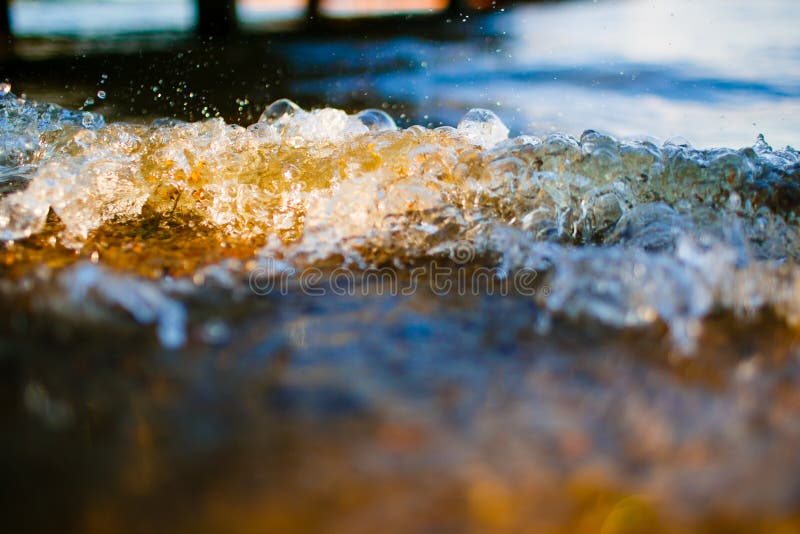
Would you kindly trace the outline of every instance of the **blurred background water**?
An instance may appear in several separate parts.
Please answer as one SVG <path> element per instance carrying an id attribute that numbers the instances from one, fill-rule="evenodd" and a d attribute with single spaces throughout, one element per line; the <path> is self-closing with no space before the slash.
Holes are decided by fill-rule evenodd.
<path id="1" fill-rule="evenodd" d="M 264 49 L 288 62 L 290 68 L 264 74 L 268 85 L 282 87 L 287 94 L 269 94 L 269 98 L 290 97 L 308 105 L 324 103 L 343 107 L 384 106 L 402 122 L 454 124 L 469 107 L 493 108 L 516 132 L 537 133 L 556 130 L 577 134 L 590 127 L 623 136 L 685 137 L 698 146 L 750 146 L 760 132 L 774 145 L 796 145 L 800 137 L 797 117 L 800 110 L 800 36 L 796 29 L 800 6 L 795 0 L 597 0 L 539 3 L 494 8 L 490 14 L 462 16 L 441 21 L 466 38 L 454 41 L 440 38 L 441 32 L 409 31 L 365 38 L 358 27 L 335 37 L 307 33 L 305 39 L 275 39 L 265 45 L 252 45 L 253 65 L 256 70 Z M 42 2 L 20 0 L 12 4 L 12 28 L 16 34 L 26 36 L 70 36 L 98 42 L 129 32 L 189 32 L 194 18 L 194 4 L 188 0 L 142 0 Z M 239 16 L 245 28 L 252 30 L 302 17 L 303 4 L 294 0 L 247 0 L 239 3 Z M 394 2 L 334 0 L 322 3 L 323 13 L 333 17 L 396 11 L 431 12 L 443 5 L 437 0 Z M 110 95 L 111 118 L 135 118 L 141 111 L 114 107 L 114 96 L 123 101 L 128 94 Z M 212 107 L 225 108 L 218 100 L 234 101 L 257 88 L 244 86 L 235 93 L 210 98 Z M 10 80 L 27 82 L 28 97 L 39 97 L 34 79 Z M 70 102 L 79 102 L 91 95 L 77 92 Z M 103 47 L 98 45 L 83 47 L 84 54 Z M 213 69 L 207 74 L 211 86 L 215 82 Z M 70 93 L 60 89 L 62 100 Z M 254 101 L 256 108 L 269 103 Z"/>

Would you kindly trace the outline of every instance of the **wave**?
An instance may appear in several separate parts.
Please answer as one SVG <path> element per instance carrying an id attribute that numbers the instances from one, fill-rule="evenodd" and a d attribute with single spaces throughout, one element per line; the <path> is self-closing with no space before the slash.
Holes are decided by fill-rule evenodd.
<path id="1" fill-rule="evenodd" d="M 174 279 L 190 280 L 214 267 L 241 282 L 257 262 L 278 261 L 293 268 L 338 267 L 359 270 L 387 265 L 400 272 L 430 259 L 456 260 L 454 251 L 470 250 L 470 263 L 500 268 L 507 276 L 527 268 L 550 290 L 531 296 L 549 317 L 594 321 L 620 329 L 665 324 L 676 347 L 689 355 L 694 349 L 705 318 L 722 310 L 745 316 L 767 309 L 793 326 L 800 324 L 800 236 L 797 221 L 800 198 L 800 153 L 790 147 L 775 151 L 761 136 L 752 147 L 700 150 L 677 138 L 660 145 L 650 140 L 623 140 L 589 129 L 578 139 L 565 134 L 508 137 L 509 130 L 491 110 L 470 109 L 456 127 L 398 129 L 392 117 L 378 109 L 351 114 L 332 108 L 305 110 L 285 99 L 271 104 L 256 123 L 246 128 L 213 119 L 192 124 L 166 118 L 149 124 L 106 123 L 102 116 L 19 99 L 6 89 L 0 99 L 0 239 L 5 242 L 5 294 L 42 290 L 10 282 L 14 276 L 29 277 L 43 262 L 54 266 L 41 284 L 63 296 L 61 310 L 83 309 L 92 297 L 104 308 L 123 307 L 140 323 L 159 323 L 162 342 L 169 347 L 183 345 L 186 319 Z"/>

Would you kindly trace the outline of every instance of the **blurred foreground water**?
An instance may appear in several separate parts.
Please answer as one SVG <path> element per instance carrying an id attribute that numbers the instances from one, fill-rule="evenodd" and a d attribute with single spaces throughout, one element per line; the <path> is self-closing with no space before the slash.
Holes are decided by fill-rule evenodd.
<path id="1" fill-rule="evenodd" d="M 141 55 L 123 56 L 124 42 L 95 43 L 22 41 L 16 51 L 28 58 L 5 63 L 15 86 L 0 86 L 0 354 L 3 427 L 0 467 L 9 522 L 17 530 L 104 532 L 175 531 L 325 531 L 792 532 L 800 526 L 799 265 L 800 152 L 780 146 L 795 134 L 791 120 L 796 52 L 783 18 L 773 14 L 772 63 L 733 64 L 683 45 L 670 50 L 587 42 L 589 31 L 563 37 L 582 15 L 614 27 L 626 12 L 646 27 L 645 2 L 585 3 L 526 8 L 476 21 L 456 32 L 425 24 L 432 38 L 294 34 L 249 36 L 219 45 L 146 36 Z M 651 135 L 683 134 L 715 147 L 701 150 L 683 140 L 620 139 L 585 127 L 640 131 Z M 777 120 L 760 138 L 737 120 L 707 118 L 724 108 Z M 536 36 L 552 46 L 550 58 L 511 51 Z M 648 83 L 606 73 L 654 63 Z M 540 95 L 567 118 L 541 120 Z M 286 94 L 310 105 L 340 105 L 308 111 L 287 100 L 267 101 Z M 681 126 L 678 132 L 647 112 L 646 102 Z M 774 2 L 762 7 L 789 14 L 793 4 Z M 596 57 L 624 56 L 625 67 Z M 768 43 L 753 36 L 756 57 Z M 65 48 L 87 57 L 63 58 Z"/>

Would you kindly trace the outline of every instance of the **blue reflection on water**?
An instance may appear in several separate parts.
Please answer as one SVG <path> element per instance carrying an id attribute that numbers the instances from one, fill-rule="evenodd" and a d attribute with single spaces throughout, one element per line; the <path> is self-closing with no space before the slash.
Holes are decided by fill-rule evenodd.
<path id="1" fill-rule="evenodd" d="M 288 97 L 351 107 L 360 101 L 372 106 L 383 105 L 396 116 L 408 112 L 399 122 L 455 123 L 468 107 L 494 108 L 515 132 L 540 133 L 556 129 L 576 134 L 590 127 L 623 136 L 687 137 L 697 145 L 749 146 L 762 131 L 773 145 L 799 144 L 800 134 L 800 35 L 795 26 L 800 17 L 800 3 L 795 0 L 601 0 L 535 4 L 449 24 L 463 29 L 467 39 L 445 40 L 403 36 L 364 39 L 363 35 L 313 38 L 275 43 L 273 53 L 287 56 L 291 66 Z M 15 28 L 23 33 L 119 32 L 133 25 L 141 29 L 187 29 L 194 13 L 189 0 L 149 2 L 146 10 L 137 3 L 103 2 L 57 3 L 15 2 Z"/>
<path id="2" fill-rule="evenodd" d="M 414 122 L 454 123 L 468 106 L 492 107 L 514 130 L 537 133 L 560 129 L 576 134 L 587 128 L 602 129 L 618 135 L 685 136 L 700 145 L 749 146 L 761 131 L 775 145 L 796 144 L 800 138 L 797 119 L 800 112 L 800 37 L 793 22 L 800 18 L 800 3 L 793 0 L 707 0 L 703 2 L 621 0 L 600 2 L 575 2 L 525 6 L 473 22 L 474 37 L 466 42 L 438 42 L 422 39 L 389 39 L 381 43 L 337 43 L 321 47 L 313 43 L 294 44 L 295 53 L 310 60 L 297 72 L 310 75 L 325 63 L 335 75 L 296 82 L 294 88 L 301 94 L 324 94 L 328 102 L 345 104 L 355 91 L 378 100 L 412 102 L 419 110 L 409 118 Z"/>

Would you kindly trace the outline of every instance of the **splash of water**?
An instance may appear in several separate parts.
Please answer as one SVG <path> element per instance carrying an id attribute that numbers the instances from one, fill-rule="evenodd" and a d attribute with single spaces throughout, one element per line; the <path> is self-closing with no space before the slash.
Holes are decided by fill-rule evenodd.
<path id="1" fill-rule="evenodd" d="M 337 265 L 360 268 L 376 265 L 402 266 L 419 259 L 441 257 L 467 245 L 478 262 L 501 266 L 506 273 L 535 268 L 551 291 L 534 297 L 549 316 L 594 320 L 620 329 L 666 323 L 677 346 L 691 352 L 705 317 L 721 309 L 744 315 L 767 308 L 793 325 L 800 324 L 800 238 L 797 221 L 800 198 L 800 153 L 792 148 L 773 150 L 761 136 L 752 148 L 699 150 L 678 139 L 659 146 L 649 140 L 625 141 L 589 129 L 578 139 L 562 134 L 508 137 L 508 130 L 492 111 L 471 109 L 457 127 L 398 129 L 390 116 L 376 109 L 350 115 L 334 108 L 305 111 L 288 99 L 268 106 L 258 122 L 245 128 L 214 119 L 194 124 L 162 119 L 149 125 L 105 124 L 101 116 L 24 101 L 9 93 L 0 96 L 0 183 L 11 183 L 0 200 L 0 239 L 8 243 L 48 235 L 68 255 L 101 238 L 125 240 L 107 229 L 153 221 L 165 231 L 196 234 L 224 248 L 248 243 L 251 258 L 275 258 L 294 266 Z M 59 272 L 65 280 L 94 280 L 103 300 L 133 312 L 156 301 L 171 310 L 176 302 L 142 297 L 136 303 L 115 297 L 117 290 L 130 293 L 130 278 L 98 265 Z M 224 255 L 204 253 L 197 259 L 187 247 L 188 277 L 210 264 L 223 262 Z M 169 311 L 161 340 L 174 347 L 184 338 L 169 332 L 184 324 Z M 164 292 L 164 278 L 137 282 Z M 139 321 L 163 323 L 156 311 Z M 144 249 L 156 241 L 143 236 Z M 227 270 L 245 269 L 241 262 Z"/>

